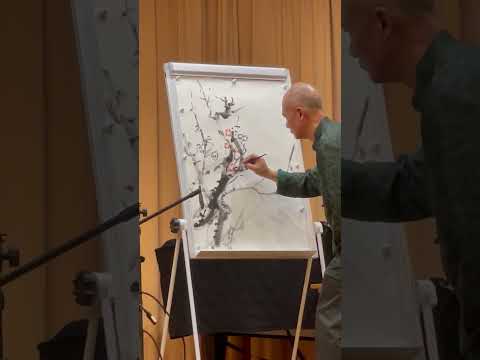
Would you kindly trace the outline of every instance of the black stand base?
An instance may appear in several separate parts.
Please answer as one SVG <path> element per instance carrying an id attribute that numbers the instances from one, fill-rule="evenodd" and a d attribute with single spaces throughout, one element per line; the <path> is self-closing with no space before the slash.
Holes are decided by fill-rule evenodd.
<path id="1" fill-rule="evenodd" d="M 81 320 L 67 324 L 64 328 L 63 328 L 51 339 L 38 345 L 40 360 L 63 360 L 67 359 L 72 360 L 82 360 L 87 334 L 88 324 L 88 320 Z M 102 321 L 99 322 L 96 344 L 95 355 L 95 360 L 107 360 L 107 356 L 105 344 L 105 340 Z"/>
<path id="2" fill-rule="evenodd" d="M 5 300 L 4 296 L 3 289 L 0 288 L 0 360 L 6 360 L 4 357 L 4 353 L 3 334 L 3 312 L 5 305 Z"/>

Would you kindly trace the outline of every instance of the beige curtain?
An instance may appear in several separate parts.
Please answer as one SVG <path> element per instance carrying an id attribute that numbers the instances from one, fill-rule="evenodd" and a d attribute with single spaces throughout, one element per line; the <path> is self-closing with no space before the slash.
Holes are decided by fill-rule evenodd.
<path id="1" fill-rule="evenodd" d="M 460 3 L 461 15 L 460 22 L 461 26 L 462 38 L 469 43 L 474 44 L 479 47 L 480 43 L 480 24 L 478 20 L 480 15 L 480 2 L 477 0 L 461 0 Z"/>
<path id="2" fill-rule="evenodd" d="M 328 116 L 340 120 L 340 0 L 140 0 L 140 51 L 141 55 L 140 74 L 140 196 L 142 205 L 150 209 L 155 209 L 176 199 L 179 192 L 162 67 L 165 62 L 174 61 L 287 67 L 291 72 L 293 81 L 303 81 L 311 83 L 320 89 Z M 160 295 L 158 269 L 153 251 L 171 237 L 168 224 L 171 217 L 180 214 L 177 208 L 156 221 L 146 224 L 142 229 L 142 253 L 147 259 L 142 268 L 142 285 L 145 290 Z M 253 340 L 249 343 L 252 354 L 278 360 L 289 358 L 290 346 L 286 341 Z M 182 345 L 180 340 L 168 341 L 166 360 L 182 358 Z M 155 359 L 155 349 L 150 338 L 144 337 L 145 359 Z M 307 167 L 314 165 L 314 155 L 310 144 L 304 144 L 304 154 Z M 324 218 L 319 198 L 312 201 L 314 219 Z M 159 340 L 161 329 L 144 322 L 145 328 Z M 187 359 L 193 359 L 192 339 L 187 339 Z M 144 299 L 146 305 L 161 318 L 161 314 L 150 300 Z M 302 349 L 312 356 L 313 343 L 302 344 Z M 231 339 L 244 348 L 247 344 L 244 339 Z M 232 353 L 228 359 L 242 359 Z"/>
<path id="3" fill-rule="evenodd" d="M 57 0 L 27 2 L 6 2 L 2 3 L 3 29 L 0 33 L 0 41 L 5 47 L 12 50 L 12 55 L 4 58 L 2 81 L 5 90 L 0 100 L 3 118 L 0 136 L 0 161 L 2 168 L 0 179 L 0 233 L 8 233 L 7 246 L 20 250 L 20 264 L 24 265 L 33 258 L 92 227 L 97 223 L 95 189 L 89 154 L 87 129 L 83 113 L 79 70 L 73 31 L 72 14 L 69 2 Z M 28 274 L 4 286 L 5 308 L 3 322 L 5 359 L 39 359 L 38 344 L 48 340 L 69 322 L 86 317 L 91 310 L 74 303 L 72 281 L 80 270 L 98 271 L 101 257 L 98 242 L 93 241 L 71 251 Z M 4 261 L 2 274 L 13 271 Z"/>

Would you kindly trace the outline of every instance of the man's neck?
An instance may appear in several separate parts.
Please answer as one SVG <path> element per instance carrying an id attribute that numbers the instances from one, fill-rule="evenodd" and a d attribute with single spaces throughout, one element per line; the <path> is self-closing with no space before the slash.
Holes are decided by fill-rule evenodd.
<path id="1" fill-rule="evenodd" d="M 312 128 L 309 134 L 309 135 L 308 139 L 313 142 L 315 141 L 315 135 L 316 131 L 322 120 L 325 116 L 322 112 L 319 112 L 313 116 L 314 119 L 312 123 Z"/>
<path id="2" fill-rule="evenodd" d="M 410 46 L 404 55 L 405 63 L 404 70 L 402 76 L 402 83 L 414 90 L 416 86 L 417 66 L 422 59 L 434 40 L 439 30 L 435 23 L 419 26 L 418 30 L 413 33 L 414 34 L 409 42 Z"/>

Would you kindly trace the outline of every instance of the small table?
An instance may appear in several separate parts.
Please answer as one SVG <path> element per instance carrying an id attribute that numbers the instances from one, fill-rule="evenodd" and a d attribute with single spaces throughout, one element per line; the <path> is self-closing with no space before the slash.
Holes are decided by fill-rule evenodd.
<path id="1" fill-rule="evenodd" d="M 306 259 L 256 259 L 240 260 L 230 259 L 228 260 L 191 260 L 191 268 L 197 313 L 199 335 L 229 334 L 254 334 L 281 329 L 295 329 L 305 274 Z M 170 339 L 189 336 L 192 332 L 184 262 L 180 255 L 178 264 L 169 328 Z M 168 290 L 175 240 L 170 240 L 156 250 L 157 261 L 159 266 L 163 300 L 165 303 Z M 318 291 L 310 290 L 306 300 L 303 324 L 303 329 L 314 329 L 315 313 Z M 311 283 L 321 283 L 321 269 L 319 261 L 315 259 L 312 266 Z"/>

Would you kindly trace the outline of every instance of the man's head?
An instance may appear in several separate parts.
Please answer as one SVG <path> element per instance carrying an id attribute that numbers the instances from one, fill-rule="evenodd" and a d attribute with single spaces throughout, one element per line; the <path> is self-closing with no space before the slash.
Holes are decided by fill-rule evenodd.
<path id="1" fill-rule="evenodd" d="M 416 63 L 429 45 L 436 30 L 435 17 L 435 6 L 436 0 L 343 0 L 342 21 L 344 30 L 350 34 L 351 42 L 350 50 L 353 57 L 358 58 L 360 64 L 369 74 L 373 81 L 381 83 L 392 82 L 406 82 L 407 78 L 412 77 Z"/>
<path id="2" fill-rule="evenodd" d="M 285 93 L 282 104 L 282 113 L 286 120 L 286 125 L 297 139 L 313 139 L 316 127 L 319 121 L 323 116 L 322 103 L 320 95 L 314 87 L 305 83 L 296 83 Z"/>

